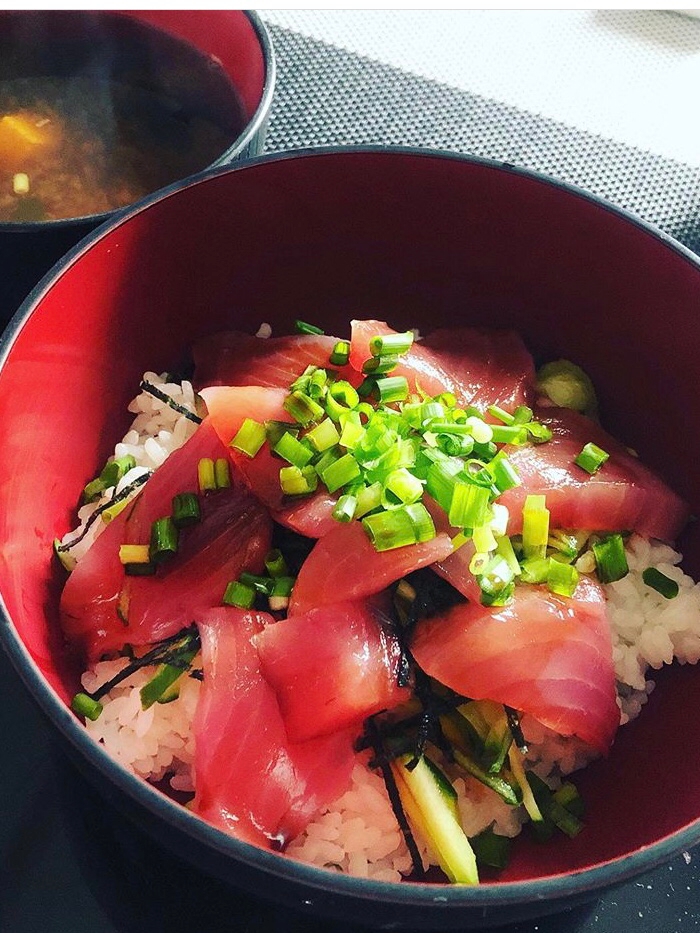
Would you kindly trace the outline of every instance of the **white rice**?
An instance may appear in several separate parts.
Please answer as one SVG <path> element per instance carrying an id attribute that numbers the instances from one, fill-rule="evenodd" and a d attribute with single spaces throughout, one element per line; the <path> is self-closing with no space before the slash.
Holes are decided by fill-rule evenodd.
<path id="1" fill-rule="evenodd" d="M 637 717 L 655 685 L 648 673 L 672 662 L 695 663 L 700 659 L 700 587 L 678 567 L 681 555 L 668 546 L 632 535 L 626 545 L 630 574 L 605 588 L 611 631 L 621 725 Z M 393 813 L 382 778 L 367 767 L 366 755 L 358 755 L 349 790 L 323 811 L 287 849 L 288 855 L 307 863 L 377 880 L 396 881 L 411 870 L 411 859 Z M 139 690 L 152 674 L 143 669 L 115 688 L 103 700 L 104 711 L 96 722 L 87 721 L 87 730 L 121 764 L 147 780 L 160 781 L 167 777 L 173 789 L 192 792 L 194 747 L 191 724 L 200 688 L 199 681 L 183 676 L 179 698 L 167 704 L 156 704 L 147 711 L 141 710 Z M 141 472 L 154 469 L 195 431 L 196 425 L 144 391 L 128 407 L 136 416 L 129 432 L 115 449 L 116 458 L 132 453 Z M 552 786 L 596 757 L 592 750 L 574 737 L 561 737 L 527 716 L 521 722 L 528 745 L 528 765 Z M 490 826 L 501 835 L 516 836 L 526 818 L 522 808 L 509 807 L 501 798 L 470 776 L 450 774 L 457 793 L 464 831 L 471 837 Z M 179 403 L 195 411 L 195 398 L 190 383 L 165 383 L 165 376 L 148 373 L 143 376 Z M 123 659 L 100 662 L 82 676 L 83 687 L 90 692 L 111 678 L 129 662 Z M 679 584 L 679 595 L 669 601 L 643 582 L 642 571 L 651 565 Z M 104 525 L 99 519 L 74 554 L 78 559 Z M 81 526 L 98 503 L 80 509 Z M 435 861 L 427 850 L 422 853 L 426 864 Z M 127 474 L 117 489 L 129 481 Z M 103 501 L 115 492 L 110 489 Z"/>

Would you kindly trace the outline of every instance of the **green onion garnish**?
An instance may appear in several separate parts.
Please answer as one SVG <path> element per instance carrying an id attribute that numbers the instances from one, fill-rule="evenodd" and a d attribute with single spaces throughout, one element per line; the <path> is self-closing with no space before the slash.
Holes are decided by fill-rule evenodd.
<path id="1" fill-rule="evenodd" d="M 358 501 L 355 495 L 346 494 L 340 497 L 333 510 L 332 515 L 335 520 L 344 523 L 352 521 L 355 515 L 357 509 Z"/>
<path id="2" fill-rule="evenodd" d="M 551 592 L 560 595 L 568 597 L 573 596 L 578 583 L 579 575 L 576 569 L 570 564 L 563 563 L 554 559 L 550 559 L 546 580 L 547 585 Z"/>
<path id="3" fill-rule="evenodd" d="M 388 511 L 379 512 L 361 519 L 365 530 L 377 551 L 384 551 L 429 540 L 435 537 L 436 533 L 432 519 L 421 502 Z"/>
<path id="4" fill-rule="evenodd" d="M 252 458 L 259 452 L 267 437 L 265 425 L 258 422 L 250 418 L 246 418 L 243 422 L 240 428 L 230 443 L 230 446 L 238 450 Z"/>
<path id="5" fill-rule="evenodd" d="M 188 492 L 175 495 L 172 500 L 172 516 L 175 526 L 179 529 L 193 525 L 199 522 L 201 517 L 201 511 L 198 497 L 193 493 Z"/>
<path id="6" fill-rule="evenodd" d="M 74 712 L 92 721 L 97 721 L 103 710 L 103 705 L 86 694 L 81 692 L 76 694 L 71 701 L 71 707 Z"/>
<path id="7" fill-rule="evenodd" d="M 380 357 L 386 355 L 405 355 L 411 348 L 414 341 L 414 333 L 411 331 L 400 333 L 372 337 L 369 342 L 369 349 L 373 357 Z"/>
<path id="8" fill-rule="evenodd" d="M 274 578 L 288 576 L 289 572 L 285 558 L 279 549 L 272 549 L 267 555 L 265 559 L 265 566 L 270 576 Z"/>
<path id="9" fill-rule="evenodd" d="M 145 564 L 150 562 L 150 549 L 148 545 L 126 544 L 122 544 L 119 548 L 119 557 L 120 561 L 123 565 L 132 564 Z"/>
<path id="10" fill-rule="evenodd" d="M 416 502 L 421 499 L 423 492 L 423 483 L 406 468 L 400 468 L 390 472 L 384 483 L 383 505 L 393 508 L 397 505 L 406 505 Z"/>
<path id="11" fill-rule="evenodd" d="M 317 488 L 318 478 L 315 470 L 313 466 L 307 466 L 300 468 L 294 465 L 280 469 L 280 484 L 283 491 L 286 495 L 306 495 L 312 492 Z"/>
<path id="12" fill-rule="evenodd" d="M 290 597 L 295 581 L 293 577 L 281 577 L 274 580 L 274 584 L 273 589 L 268 599 L 270 609 L 273 611 L 282 611 L 287 609 Z"/>
<path id="13" fill-rule="evenodd" d="M 361 474 L 360 468 L 355 458 L 350 454 L 345 454 L 325 468 L 321 473 L 321 479 L 331 493 L 359 478 Z"/>
<path id="14" fill-rule="evenodd" d="M 296 436 L 300 433 L 301 429 L 300 425 L 289 422 L 278 421 L 274 420 L 270 420 L 265 422 L 266 437 L 269 445 L 273 448 L 278 442 L 284 433 L 289 432 Z"/>
<path id="15" fill-rule="evenodd" d="M 284 409 L 300 424 L 305 427 L 322 419 L 325 413 L 323 407 L 308 395 L 298 390 L 287 396 L 283 404 Z"/>
<path id="16" fill-rule="evenodd" d="M 338 341 L 331 352 L 329 360 L 332 365 L 339 366 L 344 366 L 348 363 L 351 347 L 349 341 Z"/>
<path id="17" fill-rule="evenodd" d="M 393 377 L 385 377 L 376 379 L 376 384 L 379 394 L 379 399 L 381 403 L 386 404 L 394 402 L 404 401 L 408 397 L 409 391 L 408 383 L 406 377 L 399 376 Z"/>
<path id="18" fill-rule="evenodd" d="M 594 542 L 592 546 L 596 562 L 598 577 L 602 583 L 610 583 L 625 577 L 629 570 L 624 548 L 624 542 L 621 534 L 617 533 L 609 536 L 598 542 Z"/>
<path id="19" fill-rule="evenodd" d="M 215 481 L 217 489 L 229 488 L 231 485 L 231 481 L 230 464 L 228 458 L 217 458 L 214 464 Z"/>
<path id="20" fill-rule="evenodd" d="M 667 599 L 675 598 L 679 592 L 679 584 L 654 567 L 648 567 L 643 571 L 642 576 L 643 582 Z"/>
<path id="21" fill-rule="evenodd" d="M 271 594 L 274 583 L 273 578 L 261 576 L 243 571 L 240 575 L 238 581 L 240 583 L 253 588 L 257 592 L 267 596 Z"/>
<path id="22" fill-rule="evenodd" d="M 394 355 L 386 355 L 384 356 L 371 357 L 364 362 L 362 368 L 363 373 L 377 376 L 385 374 L 393 370 L 399 362 L 398 356 Z"/>
<path id="23" fill-rule="evenodd" d="M 204 494 L 213 491 L 217 489 L 214 461 L 210 458 L 201 458 L 198 463 L 198 482 L 200 491 Z"/>
<path id="24" fill-rule="evenodd" d="M 146 563 L 130 563 L 124 564 L 124 571 L 127 576 L 150 576 L 156 573 L 156 564 L 150 561 Z"/>
<path id="25" fill-rule="evenodd" d="M 197 650 L 190 649 L 176 655 L 173 661 L 177 660 L 177 663 L 166 663 L 159 666 L 155 674 L 140 690 L 141 708 L 147 711 L 155 702 L 160 702 L 173 686 L 189 668 L 193 659 L 197 655 Z"/>
<path id="26" fill-rule="evenodd" d="M 160 563 L 171 558 L 176 554 L 178 546 L 178 531 L 171 517 L 169 516 L 154 521 L 151 527 L 150 544 L 150 561 L 153 563 Z"/>
<path id="27" fill-rule="evenodd" d="M 545 495 L 527 495 L 523 510 L 523 528 L 522 532 L 523 550 L 526 559 L 535 557 L 544 558 L 546 554 L 547 543 L 549 535 L 549 511 L 545 506 Z"/>
<path id="28" fill-rule="evenodd" d="M 318 452 L 323 452 L 339 443 L 340 437 L 334 423 L 330 418 L 326 418 L 312 429 L 306 433 L 304 440 L 309 442 Z M 295 463 L 300 467 L 306 464 Z"/>
<path id="29" fill-rule="evenodd" d="M 523 583 L 537 584 L 546 583 L 550 565 L 550 559 L 534 557 L 523 561 L 521 568 L 522 573 L 521 578 Z"/>
<path id="30" fill-rule="evenodd" d="M 574 463 L 592 475 L 608 460 L 610 455 L 593 443 L 587 443 L 575 459 Z"/>
<path id="31" fill-rule="evenodd" d="M 256 592 L 253 587 L 242 583 L 238 581 L 232 581 L 227 586 L 223 596 L 223 604 L 244 609 L 250 609 L 254 605 Z"/>
<path id="32" fill-rule="evenodd" d="M 487 520 L 490 497 L 490 492 L 488 488 L 471 483 L 459 481 L 455 484 L 448 514 L 449 522 L 453 527 L 472 528 L 483 525 Z"/>
<path id="33" fill-rule="evenodd" d="M 309 335 L 324 335 L 325 332 L 321 328 L 301 320 L 295 320 L 295 328 L 299 333 Z"/>
<path id="34" fill-rule="evenodd" d="M 296 436 L 289 432 L 285 432 L 274 446 L 273 451 L 285 460 L 295 466 L 301 468 L 307 465 L 312 459 L 314 455 L 313 450 L 306 444 L 298 440 Z"/>

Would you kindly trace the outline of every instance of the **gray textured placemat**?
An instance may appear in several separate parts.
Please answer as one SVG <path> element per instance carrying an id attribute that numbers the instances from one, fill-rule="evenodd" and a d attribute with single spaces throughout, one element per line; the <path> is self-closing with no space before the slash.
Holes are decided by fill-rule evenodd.
<path id="1" fill-rule="evenodd" d="M 589 133 L 490 99 L 416 76 L 275 25 L 269 25 L 279 65 L 279 75 L 265 151 L 343 144 L 386 144 L 431 147 L 487 157 L 534 169 L 585 188 L 661 227 L 696 252 L 700 252 L 700 169 Z"/>

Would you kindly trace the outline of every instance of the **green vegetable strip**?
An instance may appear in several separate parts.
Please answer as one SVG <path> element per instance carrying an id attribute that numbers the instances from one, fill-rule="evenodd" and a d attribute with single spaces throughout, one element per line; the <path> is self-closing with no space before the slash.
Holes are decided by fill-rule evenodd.
<path id="1" fill-rule="evenodd" d="M 307 465 L 312 459 L 314 455 L 313 450 L 307 445 L 299 440 L 291 433 L 285 432 L 280 438 L 273 448 L 273 451 L 285 460 L 294 466 L 301 468 Z"/>
<path id="2" fill-rule="evenodd" d="M 331 352 L 329 360 L 332 365 L 339 366 L 345 366 L 349 361 L 350 349 L 351 349 L 349 341 L 338 341 L 335 345 L 333 351 Z"/>
<path id="3" fill-rule="evenodd" d="M 654 567 L 648 567 L 643 571 L 642 578 L 645 584 L 655 590 L 667 599 L 675 598 L 679 592 L 679 584 Z"/>
<path id="4" fill-rule="evenodd" d="M 295 328 L 299 333 L 307 335 L 324 335 L 325 332 L 321 328 L 301 320 L 295 320 Z"/>
<path id="5" fill-rule="evenodd" d="M 610 583 L 623 578 L 629 571 L 624 548 L 624 542 L 621 534 L 613 534 L 598 542 L 594 542 L 592 546 L 596 562 L 598 576 L 601 582 Z"/>
<path id="6" fill-rule="evenodd" d="M 275 578 L 288 576 L 289 572 L 285 558 L 279 549 L 272 549 L 267 555 L 265 559 L 265 566 L 270 576 Z"/>
<path id="7" fill-rule="evenodd" d="M 141 706 L 143 710 L 147 710 L 155 703 L 161 700 L 163 696 L 183 675 L 189 668 L 198 651 L 190 650 L 178 655 L 177 664 L 173 663 L 163 664 L 158 668 L 154 677 L 143 686 L 140 691 Z"/>
<path id="8" fill-rule="evenodd" d="M 574 463 L 593 476 L 600 468 L 609 458 L 609 454 L 593 443 L 587 443 L 575 459 Z"/>
<path id="9" fill-rule="evenodd" d="M 389 335 L 375 336 L 370 339 L 369 345 L 370 353 L 375 357 L 379 357 L 390 354 L 399 355 L 405 355 L 411 348 L 414 341 L 414 333 L 411 331 L 403 333 L 398 333 Z"/>
<path id="10" fill-rule="evenodd" d="M 549 535 L 549 512 L 545 506 L 545 497 L 541 495 L 527 495 L 523 511 L 523 528 L 522 532 L 523 550 L 526 558 L 544 558 L 546 554 L 547 543 Z"/>
<path id="11" fill-rule="evenodd" d="M 167 516 L 154 521 L 151 527 L 150 544 L 150 561 L 157 564 L 173 557 L 177 553 L 178 543 L 178 531 L 171 517 Z"/>
<path id="12" fill-rule="evenodd" d="M 191 526 L 199 522 L 201 517 L 201 511 L 198 497 L 193 493 L 182 493 L 174 496 L 172 500 L 172 518 L 175 525 L 178 530 L 182 528 Z"/>
<path id="13" fill-rule="evenodd" d="M 258 422 L 250 418 L 246 418 L 243 422 L 239 430 L 230 443 L 230 446 L 253 458 L 261 448 L 266 440 L 267 434 L 265 425 Z"/>
<path id="14" fill-rule="evenodd" d="M 238 581 L 232 581 L 227 586 L 223 598 L 223 603 L 229 606 L 246 609 L 250 609 L 254 605 L 256 592 L 254 588 Z"/>

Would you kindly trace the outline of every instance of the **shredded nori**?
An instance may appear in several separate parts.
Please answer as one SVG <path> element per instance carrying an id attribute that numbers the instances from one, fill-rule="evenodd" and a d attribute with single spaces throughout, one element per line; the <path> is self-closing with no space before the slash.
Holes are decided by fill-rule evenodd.
<path id="1" fill-rule="evenodd" d="M 150 478 L 151 472 L 143 474 L 124 487 L 120 492 L 115 494 L 112 498 L 96 508 L 87 519 L 83 528 L 79 535 L 65 544 L 56 545 L 56 550 L 62 552 L 66 552 L 83 539 L 92 525 L 101 514 L 116 504 L 128 498 L 132 492 L 141 486 Z"/>
<path id="2" fill-rule="evenodd" d="M 514 742 L 517 747 L 523 754 L 527 754 L 528 748 L 526 741 L 523 734 L 520 722 L 520 714 L 513 708 L 506 705 L 504 707 L 512 737 Z"/>
<path id="3" fill-rule="evenodd" d="M 111 690 L 141 668 L 163 664 L 169 664 L 176 667 L 181 667 L 184 671 L 189 670 L 191 664 L 183 662 L 182 655 L 186 651 L 198 650 L 200 643 L 199 631 L 194 623 L 188 627 L 179 631 L 174 635 L 158 643 L 147 653 L 139 657 L 133 657 L 129 664 L 111 679 L 91 693 L 83 690 L 87 696 L 96 701 L 107 695 Z M 192 676 L 196 676 L 196 672 L 192 670 Z"/>
<path id="4" fill-rule="evenodd" d="M 148 381 L 142 380 L 140 384 L 140 389 L 150 394 L 167 405 L 174 410 L 181 414 L 189 420 L 197 424 L 201 423 L 203 419 L 198 415 L 187 408 L 174 401 L 170 396 Z"/>

